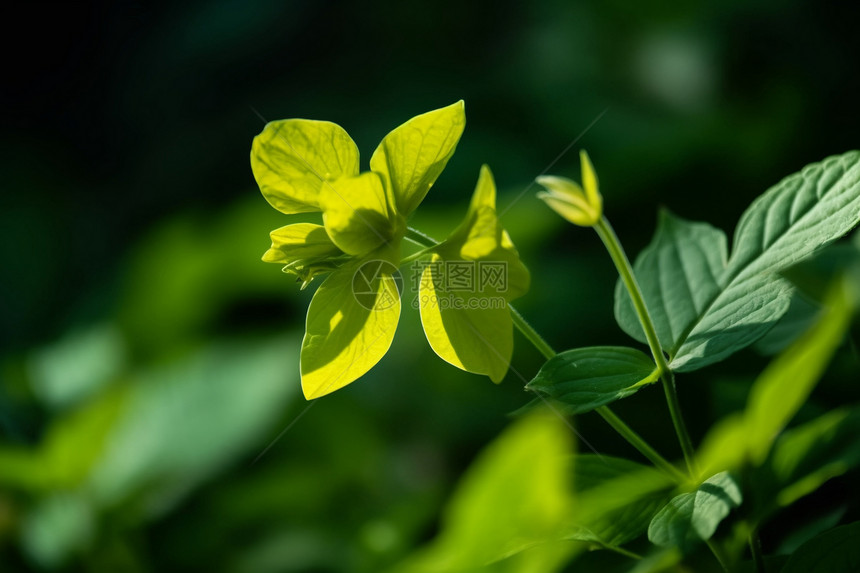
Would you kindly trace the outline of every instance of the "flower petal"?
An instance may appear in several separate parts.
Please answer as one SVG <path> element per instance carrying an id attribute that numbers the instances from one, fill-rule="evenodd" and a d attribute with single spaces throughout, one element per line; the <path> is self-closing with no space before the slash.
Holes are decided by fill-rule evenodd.
<path id="1" fill-rule="evenodd" d="M 449 237 L 438 251 L 448 258 L 478 261 L 484 264 L 490 263 L 502 265 L 505 280 L 499 288 L 493 288 L 494 292 L 510 301 L 526 293 L 530 285 L 530 276 L 508 234 L 500 223 L 496 210 L 496 188 L 490 168 L 484 165 L 481 170 L 466 218 L 457 230 Z"/>
<path id="2" fill-rule="evenodd" d="M 340 179 L 325 184 L 320 192 L 319 201 L 322 209 L 325 227 L 333 242 L 344 252 L 355 255 L 365 254 L 384 244 L 390 244 L 399 239 L 405 229 L 405 222 L 388 204 L 383 186 L 378 174 L 371 172 L 366 172 L 358 176 Z"/>
<path id="3" fill-rule="evenodd" d="M 586 227 L 595 225 L 599 220 L 601 215 L 602 199 L 597 195 L 598 201 L 597 208 L 590 203 L 585 192 L 577 183 L 564 177 L 550 176 L 541 176 L 536 179 L 537 183 L 545 187 L 547 191 L 537 193 L 537 197 L 542 200 L 552 209 L 562 217 L 573 224 Z"/>
<path id="4" fill-rule="evenodd" d="M 288 264 L 301 259 L 335 257 L 344 254 L 331 240 L 323 226 L 310 223 L 298 223 L 285 226 L 275 230 L 270 233 L 272 245 L 263 256 L 263 261 L 277 263 Z"/>
<path id="5" fill-rule="evenodd" d="M 310 400 L 330 393 L 349 384 L 370 370 L 387 352 L 392 342 L 399 319 L 401 306 L 399 293 L 391 273 L 393 268 L 388 262 L 373 260 L 361 260 L 344 266 L 332 273 L 315 293 L 308 310 L 305 335 L 301 352 L 301 369 L 302 387 L 305 397 Z"/>
<path id="6" fill-rule="evenodd" d="M 452 289 L 444 285 L 446 279 L 442 275 L 452 261 L 447 261 L 437 254 L 423 271 L 419 291 L 419 310 L 424 331 L 429 343 L 438 356 L 449 363 L 466 371 L 489 376 L 493 382 L 500 383 L 508 369 L 513 348 L 513 325 L 505 298 L 488 292 L 483 292 L 476 287 L 470 290 Z"/>
<path id="7" fill-rule="evenodd" d="M 339 126 L 330 122 L 298 119 L 269 122 L 262 132 L 254 138 L 251 153 L 252 170 L 263 195 L 273 207 L 286 214 L 319 211 L 318 196 L 323 181 L 359 174 L 359 151 L 349 135 Z"/>
<path id="8" fill-rule="evenodd" d="M 465 126 L 464 102 L 462 100 L 454 104 L 414 117 L 385 136 L 371 158 L 370 163 L 371 170 L 382 174 L 393 195 L 397 209 L 407 217 L 421 202 L 452 156 Z"/>

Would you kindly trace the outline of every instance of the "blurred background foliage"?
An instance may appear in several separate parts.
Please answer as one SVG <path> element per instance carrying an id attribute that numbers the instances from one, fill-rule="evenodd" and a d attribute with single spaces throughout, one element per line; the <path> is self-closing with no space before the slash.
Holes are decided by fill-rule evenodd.
<path id="1" fill-rule="evenodd" d="M 533 289 L 517 305 L 556 348 L 628 342 L 612 320 L 613 268 L 594 235 L 564 224 L 534 198 L 533 178 L 545 171 L 578 178 L 577 147 L 587 147 L 601 179 L 607 212 L 632 255 L 649 241 L 660 204 L 687 218 L 708 221 L 728 231 L 751 199 L 802 165 L 858 146 L 858 4 L 803 1 L 652 2 L 564 1 L 474 3 L 223 0 L 182 2 L 38 3 L 2 8 L 0 263 L 0 557 L 3 571 L 379 571 L 398 561 L 439 530 L 441 506 L 468 464 L 528 398 L 521 388 L 542 363 L 539 354 L 518 337 L 512 370 L 501 386 L 461 372 L 435 358 L 418 325 L 417 313 L 406 307 L 392 353 L 357 383 L 309 406 L 299 391 L 298 358 L 305 309 L 315 286 L 303 291 L 275 266 L 260 263 L 271 230 L 287 222 L 260 197 L 247 161 L 251 140 L 267 120 L 301 117 L 336 121 L 349 131 L 367 158 L 383 134 L 414 115 L 465 98 L 469 123 L 457 152 L 412 224 L 440 238 L 461 220 L 481 164 L 490 163 L 500 188 L 499 211 L 533 276 Z M 680 394 L 695 440 L 710 422 L 743 404 L 750 377 L 766 360 L 747 350 L 721 367 L 681 377 Z M 773 549 L 801 523 L 829 523 L 857 510 L 857 499 L 847 496 L 850 474 L 831 483 L 764 534 L 765 549 Z M 678 456 L 659 391 L 648 391 L 618 405 L 617 412 L 667 453 Z M 808 406 L 810 413 L 856 400 L 856 355 L 843 354 Z M 579 431 L 601 453 L 635 457 L 594 415 L 576 419 Z"/>

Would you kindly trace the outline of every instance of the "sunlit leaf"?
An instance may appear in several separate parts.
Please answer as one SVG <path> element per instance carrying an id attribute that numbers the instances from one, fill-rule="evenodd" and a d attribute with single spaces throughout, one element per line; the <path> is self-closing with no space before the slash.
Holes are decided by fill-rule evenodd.
<path id="1" fill-rule="evenodd" d="M 307 399 L 318 398 L 345 386 L 363 375 L 383 357 L 392 343 L 400 314 L 400 295 L 392 275 L 393 269 L 389 263 L 369 257 L 344 266 L 329 275 L 316 292 L 308 309 L 306 332 L 302 345 L 301 358 L 302 389 Z"/>
<path id="2" fill-rule="evenodd" d="M 397 209 L 405 216 L 411 213 L 421 202 L 452 156 L 465 126 L 464 104 L 462 100 L 455 104 L 416 116 L 387 134 L 373 154 L 370 161 L 371 170 L 380 174 L 385 178 L 392 191 Z"/>
<path id="3" fill-rule="evenodd" d="M 560 353 L 546 362 L 527 388 L 558 401 L 563 409 L 570 414 L 583 413 L 633 394 L 641 387 L 659 379 L 659 372 L 652 359 L 640 351 L 623 347 L 590 347 L 565 351 Z"/>
<path id="4" fill-rule="evenodd" d="M 814 326 L 769 364 L 752 386 L 745 411 L 731 415 L 713 426 L 705 438 L 697 454 L 698 465 L 704 475 L 716 471 L 736 469 L 747 460 L 758 466 L 763 462 L 776 438 L 802 405 L 818 381 L 840 342 L 850 322 L 852 311 L 850 296 L 843 281 L 838 281 L 825 302 L 823 313 Z"/>
<path id="5" fill-rule="evenodd" d="M 441 532 L 430 545 L 395 570 L 401 572 L 446 572 L 458 571 L 551 572 L 557 570 L 576 549 L 575 544 L 559 542 L 559 528 L 575 508 L 570 485 L 572 435 L 564 423 L 552 414 L 541 412 L 518 420 L 484 450 L 468 470 L 450 499 L 442 517 Z"/>
<path id="6" fill-rule="evenodd" d="M 821 376 L 842 339 L 851 319 L 851 306 L 844 283 L 840 281 L 826 301 L 824 314 L 820 320 L 788 349 L 773 361 L 755 382 L 751 390 L 745 414 L 746 446 L 752 461 L 757 465 L 765 458 L 775 438 L 802 405 Z"/>
<path id="7" fill-rule="evenodd" d="M 355 144 L 346 132 L 339 126 L 330 122 L 300 119 L 271 121 L 253 141 L 251 153 L 251 165 L 256 180 L 266 200 L 279 211 L 287 214 L 319 211 L 318 195 L 324 182 L 333 180 L 343 176 L 356 176 L 359 170 L 359 153 Z"/>
<path id="8" fill-rule="evenodd" d="M 681 494 L 672 499 L 666 506 L 655 515 L 648 529 L 649 540 L 660 546 L 690 549 L 696 542 L 710 540 L 722 520 L 730 513 L 731 509 L 740 505 L 742 498 L 740 489 L 730 474 L 723 472 L 711 477 L 700 485 L 695 491 Z"/>

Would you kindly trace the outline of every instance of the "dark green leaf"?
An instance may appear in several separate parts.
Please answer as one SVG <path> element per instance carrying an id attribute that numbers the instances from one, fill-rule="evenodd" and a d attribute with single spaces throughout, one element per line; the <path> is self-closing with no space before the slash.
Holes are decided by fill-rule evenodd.
<path id="1" fill-rule="evenodd" d="M 564 533 L 566 539 L 584 541 L 605 547 L 617 547 L 634 539 L 645 532 L 651 518 L 658 509 L 667 502 L 675 484 L 663 473 L 653 468 L 619 458 L 597 455 L 580 455 L 576 457 L 575 472 L 578 506 Z"/>
<path id="2" fill-rule="evenodd" d="M 742 498 L 741 492 L 735 480 L 726 471 L 713 476 L 704 482 L 695 491 L 675 496 L 653 519 L 648 530 L 648 537 L 653 543 L 665 547 L 679 547 L 686 551 L 697 542 L 710 539 L 720 523 L 729 513 L 731 509 L 740 505 Z"/>
<path id="3" fill-rule="evenodd" d="M 851 524 L 838 527 L 819 535 L 801 546 L 791 557 L 781 573 L 807 573 L 815 571 L 825 571 L 829 573 L 856 573 L 860 568 L 860 521 Z"/>
<path id="4" fill-rule="evenodd" d="M 640 387 L 656 381 L 659 375 L 651 358 L 637 350 L 624 347 L 590 347 L 565 351 L 547 361 L 527 388 L 561 403 L 565 412 L 573 414 L 583 413 L 635 393 Z"/>

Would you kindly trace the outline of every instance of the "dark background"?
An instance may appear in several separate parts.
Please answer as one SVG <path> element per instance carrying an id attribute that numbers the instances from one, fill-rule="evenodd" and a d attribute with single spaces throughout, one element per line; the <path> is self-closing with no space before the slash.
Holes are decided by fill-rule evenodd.
<path id="1" fill-rule="evenodd" d="M 533 289 L 517 305 L 556 348 L 628 342 L 612 320 L 613 269 L 593 234 L 566 225 L 535 199 L 531 181 L 557 159 L 549 172 L 578 178 L 578 148 L 587 148 L 601 179 L 606 211 L 631 254 L 639 252 L 653 232 L 658 206 L 730 231 L 751 199 L 803 165 L 858 146 L 858 5 L 814 2 L 514 2 L 227 2 L 71 4 L 38 2 L 0 11 L 3 68 L 0 93 L 0 376 L 0 556 L 12 569 L 167 570 L 376 571 L 433 533 L 441 501 L 473 454 L 506 424 L 506 415 L 529 399 L 520 389 L 542 363 L 538 354 L 518 337 L 512 372 L 500 387 L 445 365 L 433 355 L 407 308 L 392 351 L 372 373 L 310 409 L 256 464 L 253 459 L 306 408 L 298 392 L 297 355 L 309 290 L 303 292 L 275 267 L 258 262 L 272 230 L 287 220 L 264 203 L 247 160 L 252 138 L 267 120 L 298 117 L 335 121 L 353 135 L 365 161 L 384 134 L 414 115 L 465 99 L 468 124 L 457 152 L 413 222 L 441 237 L 460 220 L 482 163 L 491 165 L 500 191 L 499 211 L 533 276 Z M 696 440 L 714 419 L 742 403 L 751 365 L 765 362 L 751 351 L 729 361 L 718 376 L 707 371 L 681 379 L 681 395 Z M 659 392 L 653 390 L 617 407 L 633 426 L 677 456 Z M 582 416 L 579 429 L 602 451 L 633 456 L 596 418 Z M 120 412 L 94 429 L 68 431 L 75 412 L 116 400 Z M 75 463 L 43 453 L 55 433 L 67 435 Z M 822 405 L 844 398 L 841 389 L 824 386 Z M 135 460 L 148 471 L 114 470 L 117 460 Z M 117 439 L 117 458 L 98 453 Z"/>

